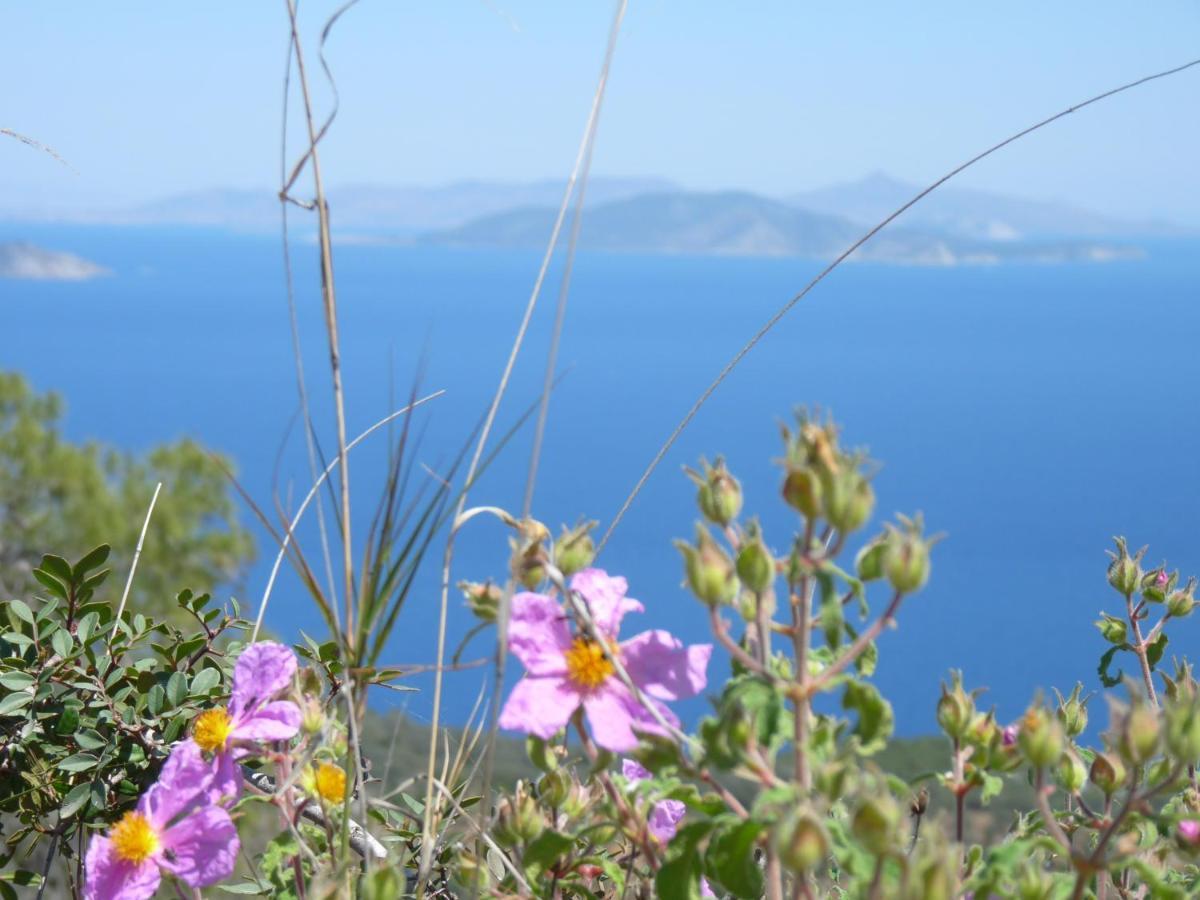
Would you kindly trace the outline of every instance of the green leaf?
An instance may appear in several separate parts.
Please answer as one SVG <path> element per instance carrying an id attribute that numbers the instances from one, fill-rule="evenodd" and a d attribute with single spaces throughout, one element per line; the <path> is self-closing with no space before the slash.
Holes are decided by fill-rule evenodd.
<path id="1" fill-rule="evenodd" d="M 57 579 L 52 575 L 44 570 L 36 568 L 32 570 L 33 577 L 44 587 L 54 595 L 64 600 L 67 598 L 68 594 L 67 588 Z"/>
<path id="2" fill-rule="evenodd" d="M 270 890 L 270 885 L 261 885 L 257 883 L 247 881 L 236 884 L 224 885 L 219 885 L 220 890 L 226 893 L 241 895 L 267 895 Z"/>
<path id="3" fill-rule="evenodd" d="M 178 706 L 187 698 L 187 676 L 182 672 L 173 672 L 168 680 L 166 687 L 166 696 L 172 706 Z"/>
<path id="4" fill-rule="evenodd" d="M 67 794 L 59 808 L 59 815 L 61 820 L 68 819 L 81 809 L 90 797 L 92 785 L 89 781 L 76 786 Z"/>
<path id="5" fill-rule="evenodd" d="M 54 651 L 61 657 L 66 658 L 70 656 L 74 645 L 72 637 L 65 629 L 60 629 L 53 634 L 51 641 L 51 645 Z"/>
<path id="6" fill-rule="evenodd" d="M 17 671 L 12 671 L 0 676 L 0 685 L 11 690 L 16 691 L 23 690 L 31 686 L 35 680 L 33 676 L 25 672 Z"/>
<path id="7" fill-rule="evenodd" d="M 67 758 L 58 763 L 58 768 L 63 771 L 72 772 L 76 772 L 85 771 L 94 767 L 99 763 L 99 759 L 95 755 L 87 753 L 78 753 Z"/>
<path id="8" fill-rule="evenodd" d="M 655 878 L 655 896 L 664 900 L 701 900 L 700 881 L 702 872 L 700 855 L 693 846 L 689 848 L 664 864 L 659 870 Z"/>
<path id="9" fill-rule="evenodd" d="M 79 620 L 76 631 L 76 637 L 82 645 L 86 645 L 89 639 L 96 629 L 99 621 L 99 612 L 89 612 Z"/>
<path id="10" fill-rule="evenodd" d="M 108 742 L 104 739 L 96 732 L 90 729 L 84 729 L 76 732 L 74 736 L 75 741 L 78 746 L 85 750 L 97 750 L 107 746 Z"/>
<path id="11" fill-rule="evenodd" d="M 106 544 L 101 544 L 86 554 L 75 566 L 73 572 L 74 579 L 78 579 L 93 569 L 97 568 L 106 562 L 110 553 L 110 547 Z"/>
<path id="12" fill-rule="evenodd" d="M 1098 668 L 1098 674 L 1103 685 L 1110 688 L 1119 685 L 1123 677 L 1123 670 L 1118 670 L 1115 675 L 1109 675 L 1109 667 L 1117 651 L 1127 648 L 1127 645 L 1111 646 L 1102 656 Z"/>
<path id="13" fill-rule="evenodd" d="M 858 715 L 852 734 L 859 739 L 861 753 L 868 755 L 883 750 L 894 729 L 894 714 L 891 706 L 875 686 L 867 682 L 849 681 L 842 698 L 842 708 L 857 711 Z"/>
<path id="14" fill-rule="evenodd" d="M 728 891 L 737 898 L 760 898 L 763 893 L 763 874 L 754 859 L 754 848 L 764 826 L 752 820 L 735 823 L 718 831 L 710 842 L 705 857 L 706 871 Z"/>
<path id="15" fill-rule="evenodd" d="M 54 577 L 65 585 L 69 585 L 74 583 L 71 566 L 62 558 L 51 554 L 47 554 L 43 556 L 40 564 L 40 568 Z"/>
<path id="16" fill-rule="evenodd" d="M 20 619 L 32 625 L 34 624 L 35 619 L 31 609 L 25 602 L 19 599 L 11 599 L 8 603 L 9 609 Z"/>
<path id="17" fill-rule="evenodd" d="M 152 715 L 157 715 L 163 710 L 166 700 L 166 692 L 161 684 L 154 684 L 146 694 L 146 707 Z"/>
<path id="18" fill-rule="evenodd" d="M 522 864 L 529 880 L 535 880 L 574 845 L 574 841 L 572 837 L 547 828 L 529 845 L 522 857 Z"/>
<path id="19" fill-rule="evenodd" d="M 9 695 L 0 700 L 0 715 L 9 715 L 29 705 L 33 700 L 33 694 L 25 691 L 21 691 Z"/>
<path id="20" fill-rule="evenodd" d="M 193 677 L 190 690 L 193 695 L 205 694 L 220 683 L 221 679 L 221 674 L 219 670 L 210 667 L 203 669 Z"/>
<path id="21" fill-rule="evenodd" d="M 1147 646 L 1146 651 L 1147 661 L 1151 669 L 1155 668 L 1162 657 L 1168 642 L 1168 636 L 1164 630 L 1156 640 Z"/>

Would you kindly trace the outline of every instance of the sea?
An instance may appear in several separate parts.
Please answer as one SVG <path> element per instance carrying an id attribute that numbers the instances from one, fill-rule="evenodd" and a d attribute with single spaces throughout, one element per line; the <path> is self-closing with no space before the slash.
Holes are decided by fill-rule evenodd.
<path id="1" fill-rule="evenodd" d="M 682 586 L 682 561 L 671 540 L 693 535 L 695 490 L 681 468 L 722 453 L 745 488 L 746 514 L 760 517 L 770 546 L 785 553 L 798 523 L 780 499 L 780 429 L 800 406 L 833 411 L 847 445 L 867 447 L 878 464 L 876 512 L 863 538 L 898 513 L 922 512 L 930 530 L 947 535 L 934 549 L 931 583 L 902 606 L 897 628 L 881 636 L 877 681 L 893 704 L 899 735 L 931 733 L 939 684 L 956 668 L 1005 722 L 1016 718 L 1039 691 L 1100 688 L 1096 663 L 1106 647 L 1092 622 L 1123 604 L 1105 581 L 1106 552 L 1116 534 L 1186 574 L 1200 571 L 1200 416 L 1200 254 L 1192 241 L 1151 243 L 1143 260 L 938 268 L 860 263 L 843 265 L 789 313 L 719 388 L 661 463 L 597 563 L 624 576 L 646 612 L 626 619 L 625 632 L 665 627 L 692 643 L 709 639 L 705 614 Z M 138 451 L 188 435 L 233 456 L 244 488 L 264 509 L 293 509 L 312 483 L 303 446 L 281 237 L 199 229 L 2 224 L 0 240 L 26 240 L 102 263 L 113 275 L 82 283 L 0 281 L 0 366 L 66 398 L 65 433 Z M 606 525 L 676 423 L 741 345 L 823 266 L 811 260 L 580 254 L 575 263 L 533 514 L 553 528 L 587 518 Z M 348 244 L 334 249 L 349 434 L 358 434 L 416 393 L 445 392 L 413 416 L 411 487 L 444 476 L 478 427 L 509 353 L 540 263 L 538 253 Z M 291 245 L 302 355 L 322 451 L 335 454 L 329 370 L 315 245 L 302 234 Z M 495 447 L 539 398 L 558 295 L 561 259 L 550 272 L 491 439 Z M 435 658 L 441 538 L 409 594 L 388 648 L 387 663 L 427 667 Z M 471 503 L 520 511 L 534 429 L 519 426 L 471 493 Z M 506 577 L 509 533 L 486 515 L 464 527 L 454 560 L 452 580 Z M 354 532 L 365 537 L 387 473 L 390 437 L 383 428 L 350 454 Z M 283 638 L 322 637 L 322 620 L 294 574 L 286 568 L 267 608 L 267 624 Z M 256 613 L 276 548 L 246 507 L 242 518 L 259 535 L 258 559 L 239 585 L 186 585 L 238 598 Z M 448 721 L 464 722 L 488 680 L 480 666 L 448 674 Z M 404 681 L 415 692 L 376 691 L 375 704 L 428 720 L 433 702 L 427 673 Z M 1194 652 L 1199 616 L 1172 625 L 1166 657 Z M 474 623 L 456 591 L 450 602 L 450 649 Z M 321 569 L 312 515 L 299 533 L 305 554 Z M 462 660 L 481 661 L 492 651 L 487 632 L 467 645 Z M 708 706 L 704 697 L 680 706 L 691 722 Z M 719 652 L 709 674 L 715 687 L 729 668 Z M 1097 698 L 1092 721 L 1107 718 Z"/>

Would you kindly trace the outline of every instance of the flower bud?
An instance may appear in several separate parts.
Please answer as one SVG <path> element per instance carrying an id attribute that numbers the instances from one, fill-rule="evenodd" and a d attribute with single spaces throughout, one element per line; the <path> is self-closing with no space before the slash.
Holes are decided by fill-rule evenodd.
<path id="1" fill-rule="evenodd" d="M 1002 732 L 1002 746 L 1007 747 L 1014 747 L 1017 743 L 1019 732 L 1019 728 L 1015 725 L 1007 725 Z"/>
<path id="2" fill-rule="evenodd" d="M 562 769 L 545 773 L 538 782 L 538 797 L 554 810 L 560 807 L 568 797 L 571 785 L 570 780 Z"/>
<path id="3" fill-rule="evenodd" d="M 1125 621 L 1106 613 L 1101 612 L 1102 618 L 1095 623 L 1104 639 L 1113 645 L 1121 645 L 1126 643 L 1127 633 L 1127 625 Z"/>
<path id="4" fill-rule="evenodd" d="M 1165 601 L 1167 595 L 1173 588 L 1178 578 L 1177 572 L 1173 575 L 1168 575 L 1164 566 L 1146 573 L 1141 578 L 1140 586 L 1143 597 L 1150 602 L 1161 603 Z"/>
<path id="5" fill-rule="evenodd" d="M 868 480 L 855 468 L 846 466 L 830 473 L 824 473 L 821 480 L 826 518 L 833 527 L 844 534 L 850 533 L 861 527 L 868 519 L 874 506 L 874 492 Z"/>
<path id="6" fill-rule="evenodd" d="M 1175 618 L 1183 618 L 1191 614 L 1195 604 L 1194 594 L 1196 587 L 1196 578 L 1189 578 L 1185 588 L 1170 593 L 1166 601 L 1168 614 Z"/>
<path id="7" fill-rule="evenodd" d="M 697 542 L 695 547 L 676 540 L 676 546 L 684 556 L 686 580 L 691 591 L 706 605 L 716 606 L 732 602 L 737 596 L 738 584 L 733 563 L 723 549 L 715 543 L 705 526 L 697 525 Z"/>
<path id="8" fill-rule="evenodd" d="M 855 560 L 855 570 L 860 580 L 866 582 L 879 579 L 884 575 L 883 567 L 886 548 L 886 541 L 881 538 L 876 538 L 864 546 L 857 554 Z"/>
<path id="9" fill-rule="evenodd" d="M 1176 825 L 1176 835 L 1179 843 L 1183 848 L 1193 852 L 1200 847 L 1200 821 L 1193 819 L 1183 819 Z"/>
<path id="10" fill-rule="evenodd" d="M 820 481 L 815 471 L 811 467 L 803 466 L 789 468 L 783 484 L 782 495 L 788 504 L 810 520 L 818 517 L 822 510 L 822 495 Z"/>
<path id="11" fill-rule="evenodd" d="M 1109 565 L 1107 575 L 1109 583 L 1120 593 L 1126 596 L 1133 594 L 1137 589 L 1142 579 L 1141 560 L 1146 550 L 1144 547 L 1134 555 L 1129 555 L 1125 538 L 1114 538 L 1118 552 L 1107 551 L 1111 561 Z"/>
<path id="12" fill-rule="evenodd" d="M 957 871 L 958 864 L 945 853 L 940 853 L 919 870 L 916 880 L 919 893 L 909 894 L 914 898 L 918 897 L 922 900 L 952 900 L 959 895 L 959 879 Z"/>
<path id="13" fill-rule="evenodd" d="M 536 588 L 546 579 L 545 564 L 547 560 L 544 542 L 550 537 L 550 532 L 542 522 L 527 518 L 517 523 L 518 539 L 509 538 L 512 551 L 510 562 L 510 570 L 515 580 L 530 591 Z"/>
<path id="14" fill-rule="evenodd" d="M 715 461 L 715 465 L 711 466 L 705 460 L 701 460 L 702 473 L 698 473 L 693 470 L 685 469 L 686 473 L 698 486 L 697 503 L 702 513 L 707 520 L 721 527 L 727 526 L 736 519 L 742 508 L 743 500 L 740 484 L 727 469 L 723 458 L 718 456 Z"/>
<path id="15" fill-rule="evenodd" d="M 743 584 L 751 591 L 759 595 L 768 591 L 775 579 L 776 570 L 775 561 L 763 542 L 760 533 L 755 529 L 754 533 L 744 542 L 737 556 L 736 567 L 737 573 Z"/>
<path id="16" fill-rule="evenodd" d="M 1160 724 L 1157 712 L 1144 703 L 1138 703 L 1127 710 L 1120 720 L 1118 736 L 1118 752 L 1127 763 L 1135 766 L 1146 762 L 1154 756 L 1158 748 L 1160 733 Z"/>
<path id="17" fill-rule="evenodd" d="M 1040 768 L 1051 766 L 1058 762 L 1063 750 L 1063 735 L 1061 725 L 1039 704 L 1030 707 L 1023 717 L 1017 740 L 1018 746 L 1028 762 L 1035 767 Z"/>
<path id="18" fill-rule="evenodd" d="M 320 733 L 324 725 L 325 718 L 322 704 L 317 697 L 305 696 L 301 705 L 302 719 L 302 729 L 306 734 L 315 735 Z"/>
<path id="19" fill-rule="evenodd" d="M 590 566 L 595 558 L 596 551 L 591 532 L 598 523 L 589 521 L 570 529 L 564 528 L 554 544 L 554 559 L 557 567 L 566 578 Z"/>
<path id="20" fill-rule="evenodd" d="M 558 759 L 554 748 L 549 742 L 534 735 L 527 735 L 526 740 L 526 753 L 531 762 L 542 772 L 552 772 L 558 768 Z"/>
<path id="21" fill-rule="evenodd" d="M 1165 743 L 1170 753 L 1180 762 L 1191 764 L 1200 757 L 1200 710 L 1194 697 L 1188 696 L 1169 703 L 1165 711 Z"/>
<path id="22" fill-rule="evenodd" d="M 1056 774 L 1056 781 L 1063 790 L 1072 795 L 1078 793 L 1087 779 L 1088 771 L 1079 757 L 1073 751 L 1069 750 L 1061 756 Z"/>
<path id="23" fill-rule="evenodd" d="M 1123 784 L 1127 774 L 1124 766 L 1118 757 L 1110 753 L 1097 753 L 1093 760 L 1089 773 L 1089 780 L 1107 796 L 1112 796 Z"/>
<path id="24" fill-rule="evenodd" d="M 908 594 L 920 589 L 927 581 L 930 569 L 929 550 L 933 542 L 922 537 L 922 524 L 919 516 L 911 520 L 901 517 L 904 530 L 889 525 L 886 541 L 883 562 L 884 573 L 894 589 L 898 592 Z"/>
<path id="25" fill-rule="evenodd" d="M 974 699 L 962 689 L 961 672 L 952 672 L 952 690 L 948 690 L 943 682 L 942 693 L 937 705 L 937 720 L 939 725 L 946 734 L 953 739 L 960 740 L 966 737 L 975 716 Z"/>
<path id="26" fill-rule="evenodd" d="M 793 812 L 776 825 L 773 836 L 775 848 L 780 862 L 793 872 L 804 873 L 818 866 L 830 850 L 829 838 L 820 820 L 810 811 L 800 810 Z"/>
<path id="27" fill-rule="evenodd" d="M 816 791 L 832 803 L 837 802 L 845 793 L 849 780 L 850 774 L 846 765 L 839 762 L 831 762 L 817 768 L 813 774 L 813 780 Z"/>
<path id="28" fill-rule="evenodd" d="M 882 854 L 887 852 L 893 847 L 896 837 L 896 829 L 899 818 L 899 812 L 893 799 L 888 793 L 869 797 L 858 807 L 852 819 L 851 828 L 854 835 L 867 851 L 873 854 Z"/>
<path id="29" fill-rule="evenodd" d="M 1077 683 L 1069 697 L 1064 699 L 1062 695 L 1056 690 L 1059 706 L 1057 713 L 1058 718 L 1067 736 L 1071 738 L 1076 737 L 1086 729 L 1088 721 L 1087 705 L 1087 698 L 1081 698 L 1083 687 L 1082 683 Z"/>
<path id="30" fill-rule="evenodd" d="M 485 583 L 462 581 L 458 586 L 462 592 L 473 615 L 484 622 L 495 622 L 502 599 L 502 589 L 497 585 L 489 581 Z"/>

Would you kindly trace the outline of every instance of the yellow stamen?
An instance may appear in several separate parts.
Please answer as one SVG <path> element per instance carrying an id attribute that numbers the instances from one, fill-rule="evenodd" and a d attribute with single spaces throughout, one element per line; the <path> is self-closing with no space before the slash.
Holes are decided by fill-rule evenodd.
<path id="1" fill-rule="evenodd" d="M 157 832 L 144 816 L 132 811 L 126 813 L 122 819 L 114 826 L 109 835 L 113 850 L 119 859 L 137 865 L 142 863 L 159 849 L 160 844 Z"/>
<path id="2" fill-rule="evenodd" d="M 341 803 L 345 800 L 347 780 L 345 772 L 340 766 L 323 762 L 318 765 L 315 776 L 315 788 L 321 798 L 330 803 Z"/>
<path id="3" fill-rule="evenodd" d="M 228 713 L 225 709 L 210 709 L 197 716 L 193 725 L 193 738 L 198 747 L 205 752 L 217 752 L 225 749 L 229 736 L 232 730 L 232 720 Z"/>
<path id="4" fill-rule="evenodd" d="M 586 689 L 596 688 L 609 678 L 614 672 L 614 665 L 604 647 L 597 642 L 583 637 L 577 637 L 570 648 L 564 654 L 568 677 L 577 685 Z"/>

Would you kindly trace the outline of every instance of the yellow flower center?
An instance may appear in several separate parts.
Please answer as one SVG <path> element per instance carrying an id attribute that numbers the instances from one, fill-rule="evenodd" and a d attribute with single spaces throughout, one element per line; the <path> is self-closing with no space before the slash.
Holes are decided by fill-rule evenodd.
<path id="1" fill-rule="evenodd" d="M 608 679 L 614 672 L 614 666 L 608 651 L 598 642 L 582 637 L 577 637 L 570 648 L 564 654 L 568 677 L 577 685 L 586 689 L 596 688 Z"/>
<path id="2" fill-rule="evenodd" d="M 217 752 L 225 749 L 230 734 L 232 730 L 232 720 L 228 713 L 225 709 L 211 709 L 202 713 L 194 719 L 193 730 L 193 738 L 198 747 L 205 752 Z"/>
<path id="3" fill-rule="evenodd" d="M 142 863 L 159 849 L 160 844 L 158 834 L 148 820 L 141 814 L 132 811 L 126 813 L 110 832 L 110 838 L 113 849 L 119 859 L 137 865 Z"/>
<path id="4" fill-rule="evenodd" d="M 342 803 L 346 795 L 346 773 L 340 766 L 323 762 L 318 765 L 315 776 L 315 788 L 321 798 L 330 803 Z"/>

